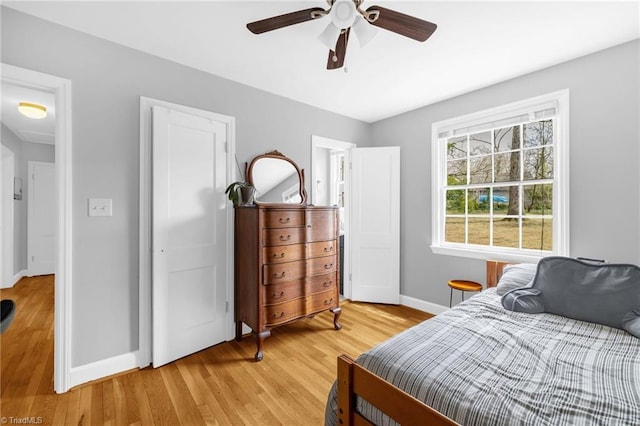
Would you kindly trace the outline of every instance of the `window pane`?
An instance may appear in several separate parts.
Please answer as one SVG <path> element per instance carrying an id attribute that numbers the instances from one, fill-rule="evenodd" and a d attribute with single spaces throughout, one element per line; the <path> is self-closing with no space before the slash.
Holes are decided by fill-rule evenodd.
<path id="1" fill-rule="evenodd" d="M 519 215 L 519 197 L 519 188 L 515 185 L 510 187 L 497 187 L 493 188 L 493 195 L 492 197 L 494 214 L 498 214 Z"/>
<path id="2" fill-rule="evenodd" d="M 477 189 L 469 189 L 468 210 L 468 214 L 489 214 L 490 212 L 489 196 L 490 192 L 489 188 L 485 188 Z"/>
<path id="3" fill-rule="evenodd" d="M 445 225 L 445 242 L 465 243 L 465 218 L 447 217 Z"/>
<path id="4" fill-rule="evenodd" d="M 538 122 L 525 124 L 523 129 L 524 143 L 523 142 L 524 147 L 533 147 L 553 144 L 553 120 L 544 120 Z"/>
<path id="5" fill-rule="evenodd" d="M 490 245 L 490 218 L 468 218 L 468 244 Z"/>
<path id="6" fill-rule="evenodd" d="M 538 215 L 552 215 L 553 188 L 553 184 L 543 184 L 539 185 L 524 185 L 523 188 L 524 195 L 523 210 L 523 214 Z"/>
<path id="7" fill-rule="evenodd" d="M 494 155 L 495 169 L 495 182 L 516 182 L 520 180 L 520 151 Z"/>
<path id="8" fill-rule="evenodd" d="M 492 150 L 491 141 L 491 131 L 486 132 L 478 133 L 469 136 L 469 151 L 471 156 L 491 154 Z"/>
<path id="9" fill-rule="evenodd" d="M 523 239 L 523 248 L 550 251 L 552 250 L 552 219 L 523 219 L 523 226 L 522 237 Z"/>
<path id="10" fill-rule="evenodd" d="M 519 248 L 519 220 L 516 218 L 504 218 L 496 217 L 493 221 L 493 246 Z"/>
<path id="11" fill-rule="evenodd" d="M 498 129 L 494 131 L 494 142 L 495 152 L 499 152 L 511 150 L 515 150 L 520 149 L 520 126 L 507 127 L 509 128 Z"/>
<path id="12" fill-rule="evenodd" d="M 523 154 L 524 158 L 524 180 L 550 179 L 553 178 L 553 147 L 543 147 L 541 148 L 525 150 Z"/>
<path id="13" fill-rule="evenodd" d="M 463 160 L 455 160 L 447 162 L 447 185 L 463 185 L 467 183 L 467 159 Z"/>
<path id="14" fill-rule="evenodd" d="M 492 179 L 492 170 L 491 155 L 479 157 L 474 157 L 469 160 L 470 168 L 470 183 L 491 183 Z"/>
<path id="15" fill-rule="evenodd" d="M 446 190 L 446 199 L 447 207 L 446 214 L 465 214 L 465 190 Z"/>
<path id="16" fill-rule="evenodd" d="M 447 159 L 466 158 L 467 154 L 467 139 L 466 135 L 461 137 L 457 137 L 451 138 L 447 140 Z"/>

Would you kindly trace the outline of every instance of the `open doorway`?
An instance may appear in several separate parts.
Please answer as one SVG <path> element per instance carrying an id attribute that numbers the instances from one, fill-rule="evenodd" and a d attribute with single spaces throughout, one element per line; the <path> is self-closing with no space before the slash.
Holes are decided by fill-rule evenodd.
<path id="1" fill-rule="evenodd" d="M 350 280 L 351 265 L 350 260 L 350 235 L 349 231 L 350 227 L 349 219 L 350 215 L 350 183 L 348 170 L 350 162 L 350 152 L 356 145 L 352 143 L 312 135 L 312 145 L 311 202 L 315 205 L 339 205 L 340 229 L 340 252 L 341 256 L 340 263 L 340 296 L 349 298 L 351 293 Z"/>
<path id="2" fill-rule="evenodd" d="M 56 258 L 54 267 L 55 277 L 54 289 L 55 295 L 54 320 L 54 391 L 58 393 L 65 392 L 72 386 L 70 357 L 71 353 L 71 287 L 70 283 L 71 263 L 71 112 L 71 81 L 54 76 L 2 63 L 0 77 L 2 85 L 2 144 L 14 150 L 15 160 L 14 181 L 20 189 L 26 190 L 29 174 L 27 161 L 47 161 L 55 164 L 54 175 L 55 184 L 51 198 L 55 201 L 50 213 L 53 217 L 55 238 L 52 243 Z M 19 205 L 15 205 L 13 254 L 14 258 L 14 282 L 29 274 L 27 248 L 27 197 L 23 196 Z M 48 129 L 44 124 L 46 119 L 19 122 L 12 119 L 23 120 L 17 111 L 20 101 L 43 106 L 52 123 Z M 25 231 L 17 228 L 24 219 Z M 22 307 L 16 306 L 16 319 Z"/>

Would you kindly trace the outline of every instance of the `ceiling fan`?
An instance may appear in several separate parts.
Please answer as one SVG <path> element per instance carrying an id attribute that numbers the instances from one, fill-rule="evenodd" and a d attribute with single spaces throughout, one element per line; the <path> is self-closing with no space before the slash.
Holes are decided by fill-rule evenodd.
<path id="1" fill-rule="evenodd" d="M 317 19 L 329 15 L 331 20 L 319 38 L 330 50 L 327 63 L 327 69 L 340 69 L 344 64 L 346 49 L 351 29 L 355 32 L 361 46 L 367 44 L 373 37 L 377 31 L 373 26 L 382 28 L 413 39 L 422 42 L 426 41 L 437 28 L 436 24 L 405 14 L 375 5 L 363 10 L 361 6 L 364 0 L 326 0 L 329 5 L 327 10 L 317 7 L 301 10 L 249 23 L 247 27 L 253 34 L 259 34 L 281 28 Z"/>

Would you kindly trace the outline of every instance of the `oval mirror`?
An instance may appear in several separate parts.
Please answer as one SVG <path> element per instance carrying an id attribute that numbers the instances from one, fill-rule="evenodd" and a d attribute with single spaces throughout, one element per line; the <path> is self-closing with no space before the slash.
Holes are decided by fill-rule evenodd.
<path id="1" fill-rule="evenodd" d="M 306 200 L 306 192 L 304 188 L 304 178 L 302 172 L 294 161 L 277 151 L 273 151 L 254 158 L 249 165 L 246 178 L 255 188 L 255 201 L 258 203 L 266 203 L 273 204 L 277 203 L 296 204 L 304 204 Z"/>

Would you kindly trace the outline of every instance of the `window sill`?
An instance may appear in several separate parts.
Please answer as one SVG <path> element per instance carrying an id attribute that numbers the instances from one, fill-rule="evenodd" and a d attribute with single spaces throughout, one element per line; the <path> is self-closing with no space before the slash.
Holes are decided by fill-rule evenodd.
<path id="1" fill-rule="evenodd" d="M 443 247 L 444 246 L 431 245 L 430 247 L 433 253 L 436 254 L 461 257 L 486 260 L 499 260 L 517 263 L 537 263 L 541 258 L 552 255 L 554 254 L 546 252 L 544 253 L 539 252 L 523 253 L 522 251 L 514 252 L 506 250 L 495 250 L 495 248 L 488 250 L 482 250 L 481 248 Z"/>

